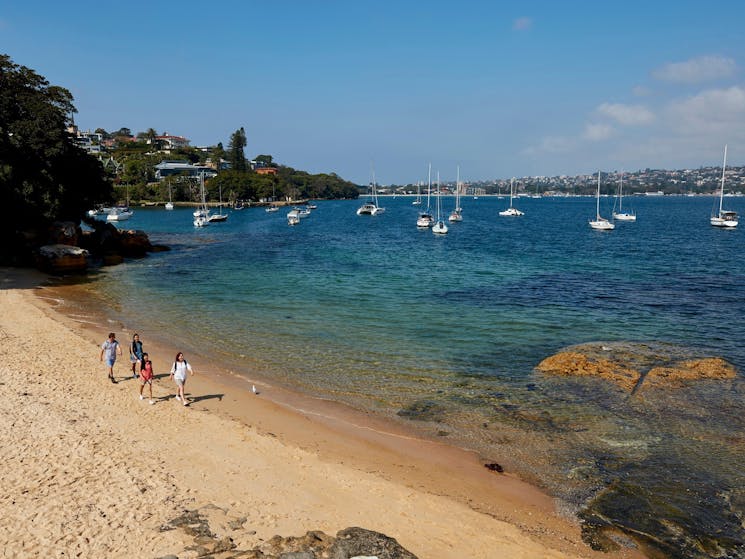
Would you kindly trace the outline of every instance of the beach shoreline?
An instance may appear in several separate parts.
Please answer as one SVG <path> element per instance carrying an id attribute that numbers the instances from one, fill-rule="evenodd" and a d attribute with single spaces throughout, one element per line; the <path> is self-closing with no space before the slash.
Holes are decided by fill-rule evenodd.
<path id="1" fill-rule="evenodd" d="M 198 375 L 187 380 L 190 407 L 177 406 L 167 370 L 179 347 L 169 346 L 167 336 L 148 338 L 146 318 L 141 325 L 117 325 L 77 319 L 64 311 L 64 286 L 37 288 L 46 278 L 30 271 L 3 270 L 0 370 L 11 376 L 14 347 L 22 347 L 25 373 L 40 380 L 26 394 L 49 401 L 59 419 L 82 413 L 100 418 L 93 431 L 77 435 L 80 446 L 104 444 L 112 437 L 126 443 L 111 456 L 112 464 L 137 462 L 161 475 L 141 496 L 130 494 L 123 479 L 120 500 L 128 503 L 131 514 L 145 513 L 138 502 L 142 495 L 155 494 L 145 519 L 134 519 L 148 545 L 124 532 L 128 527 L 107 524 L 95 538 L 84 529 L 69 540 L 69 520 L 61 539 L 67 548 L 84 552 L 105 549 L 113 556 L 144 552 L 182 554 L 188 543 L 173 533 L 156 531 L 180 510 L 212 505 L 235 516 L 245 516 L 253 534 L 229 534 L 242 546 L 257 545 L 275 535 L 300 535 L 311 529 L 333 533 L 352 525 L 383 532 L 420 557 L 643 557 L 636 549 L 626 549 L 610 554 L 594 552 L 581 540 L 579 524 L 557 514 L 552 498 L 514 476 L 489 472 L 474 453 L 415 436 L 383 420 L 336 403 L 305 396 L 262 382 L 256 395 L 251 392 L 251 381 L 221 369 L 201 355 L 187 356 Z M 25 508 L 13 502 L 0 520 L 15 527 L 2 543 L 6 549 L 28 551 L 28 541 L 48 551 L 56 544 L 48 533 L 55 520 L 38 515 L 45 538 L 28 531 L 28 518 L 40 498 L 52 503 L 62 498 L 46 485 L 48 494 L 29 499 Z M 138 382 L 130 378 L 127 345 L 134 331 L 139 332 L 156 367 L 155 406 L 137 399 Z M 99 347 L 109 330 L 116 332 L 125 355 L 116 363 L 115 374 L 122 382 L 111 386 L 98 359 Z M 27 408 L 27 396 L 11 383 L 4 383 L 3 395 L 10 409 Z M 12 448 L 5 448 L 2 481 L 11 495 L 16 495 Z M 49 479 L 49 470 L 70 468 L 64 456 L 52 456 L 39 476 L 40 482 Z M 100 488 L 78 498 L 78 508 L 96 507 Z M 81 484 L 95 489 L 100 480 Z M 53 375 L 55 386 L 48 386 L 47 375 Z M 153 424 L 142 430 L 143 419 Z M 39 449 L 31 443 L 30 455 Z M 43 413 L 33 419 L 44 422 Z"/>

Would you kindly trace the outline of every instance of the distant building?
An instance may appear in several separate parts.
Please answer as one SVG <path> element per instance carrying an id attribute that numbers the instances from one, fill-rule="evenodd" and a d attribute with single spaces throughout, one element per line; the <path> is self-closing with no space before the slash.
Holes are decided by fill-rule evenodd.
<path id="1" fill-rule="evenodd" d="M 255 169 L 255 173 L 262 175 L 276 175 L 277 173 L 277 169 L 273 167 L 260 167 Z"/>
<path id="2" fill-rule="evenodd" d="M 154 142 L 159 147 L 161 151 L 169 152 L 170 150 L 187 147 L 189 146 L 190 142 L 186 137 L 170 135 L 165 131 L 163 135 L 155 137 Z M 152 143 L 149 138 L 147 141 L 148 144 Z"/>
<path id="3" fill-rule="evenodd" d="M 216 171 L 205 165 L 194 165 L 185 160 L 163 160 L 156 166 L 155 179 L 161 180 L 169 176 L 178 175 L 183 175 L 191 177 L 199 177 L 203 172 L 206 179 L 217 175 Z"/>
<path id="4" fill-rule="evenodd" d="M 73 124 L 68 127 L 67 131 L 73 138 L 74 143 L 91 154 L 100 154 L 102 150 L 102 145 L 103 135 L 99 133 L 89 131 L 81 132 L 76 125 Z"/>

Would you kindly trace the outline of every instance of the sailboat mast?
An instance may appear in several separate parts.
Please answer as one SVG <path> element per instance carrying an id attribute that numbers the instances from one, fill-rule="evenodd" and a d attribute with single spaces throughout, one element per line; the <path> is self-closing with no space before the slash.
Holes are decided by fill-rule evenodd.
<path id="1" fill-rule="evenodd" d="M 459 165 L 457 165 L 456 186 L 456 211 L 460 210 L 459 206 L 460 190 L 459 169 Z"/>
<path id="2" fill-rule="evenodd" d="M 429 163 L 428 172 L 428 180 L 427 201 L 427 206 L 429 212 L 430 205 L 431 185 L 431 162 Z"/>
<path id="3" fill-rule="evenodd" d="M 727 154 L 727 145 L 725 145 L 724 152 L 724 156 L 722 174 L 721 182 L 720 199 L 719 211 L 721 215 L 723 204 L 723 196 L 724 188 L 725 174 Z"/>
<path id="4" fill-rule="evenodd" d="M 600 171 L 598 171 L 597 193 L 596 200 L 597 200 L 596 205 L 596 219 L 600 221 L 599 206 L 600 186 Z"/>

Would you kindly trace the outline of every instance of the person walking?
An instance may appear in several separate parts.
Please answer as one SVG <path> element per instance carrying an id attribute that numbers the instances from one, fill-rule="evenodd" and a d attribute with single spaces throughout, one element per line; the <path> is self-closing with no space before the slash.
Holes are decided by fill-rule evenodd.
<path id="1" fill-rule="evenodd" d="M 187 373 L 195 374 L 190 364 L 186 361 L 182 352 L 178 352 L 176 356 L 175 360 L 170 372 L 170 375 L 174 380 L 177 387 L 176 401 L 182 401 L 184 406 L 189 405 L 185 397 L 184 388 L 187 378 Z"/>
<path id="2" fill-rule="evenodd" d="M 153 371 L 152 363 L 147 353 L 142 353 L 142 363 L 139 375 L 141 383 L 139 391 L 139 396 L 140 400 L 144 400 L 143 391 L 145 385 L 149 385 L 149 404 L 154 404 L 152 389 L 152 383 L 154 374 Z"/>
<path id="3" fill-rule="evenodd" d="M 117 355 L 122 356 L 122 350 L 115 336 L 114 332 L 108 334 L 108 339 L 101 345 L 100 361 L 104 362 L 104 356 L 106 356 L 106 364 L 108 368 L 108 377 L 112 383 L 116 383 L 113 373 L 113 368 Z"/>
<path id="4" fill-rule="evenodd" d="M 135 333 L 133 336 L 133 339 L 129 349 L 130 355 L 130 362 L 131 362 L 133 378 L 138 379 L 137 367 L 142 367 L 143 351 L 143 345 L 139 338 L 139 334 Z"/>

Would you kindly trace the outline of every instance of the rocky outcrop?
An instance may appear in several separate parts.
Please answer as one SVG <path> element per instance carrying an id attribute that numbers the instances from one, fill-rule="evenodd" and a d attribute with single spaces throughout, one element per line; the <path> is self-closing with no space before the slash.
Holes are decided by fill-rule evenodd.
<path id="1" fill-rule="evenodd" d="M 678 387 L 683 385 L 687 382 L 702 379 L 733 379 L 736 375 L 736 370 L 734 366 L 721 358 L 703 358 L 678 362 L 673 366 L 655 367 L 648 371 L 645 377 L 645 384 L 649 386 L 659 386 Z"/>
<path id="2" fill-rule="evenodd" d="M 703 357 L 694 357 L 684 358 L 685 351 L 670 345 L 623 343 L 599 343 L 573 346 L 541 361 L 535 369 L 542 373 L 561 376 L 594 377 L 603 379 L 616 385 L 629 392 L 649 387 L 666 388 L 680 388 L 688 383 L 704 380 L 720 380 L 733 379 L 738 372 L 732 364 L 721 358 Z"/>
<path id="3" fill-rule="evenodd" d="M 631 369 L 619 363 L 606 358 L 593 358 L 577 351 L 566 351 L 558 353 L 543 360 L 536 368 L 539 371 L 550 374 L 566 376 L 589 376 L 603 378 L 631 392 L 637 384 L 641 375 L 637 370 Z"/>
<path id="4" fill-rule="evenodd" d="M 43 271 L 55 274 L 77 273 L 86 272 L 89 263 L 88 260 L 89 254 L 87 250 L 77 247 L 64 244 L 54 244 L 40 247 L 37 254 L 37 267 Z"/>
<path id="5" fill-rule="evenodd" d="M 283 537 L 278 535 L 249 549 L 239 549 L 236 541 L 255 539 L 255 531 L 246 526 L 246 517 L 232 518 L 227 511 L 211 505 L 186 512 L 161 527 L 160 531 L 181 530 L 194 542 L 183 550 L 191 556 L 206 557 L 218 557 L 225 559 L 327 559 L 418 559 L 415 555 L 405 549 L 394 539 L 380 533 L 357 527 L 351 527 L 337 532 L 335 537 L 320 531 L 310 531 L 299 537 Z M 163 557 L 163 559 L 181 556 L 177 554 Z"/>

